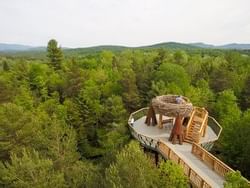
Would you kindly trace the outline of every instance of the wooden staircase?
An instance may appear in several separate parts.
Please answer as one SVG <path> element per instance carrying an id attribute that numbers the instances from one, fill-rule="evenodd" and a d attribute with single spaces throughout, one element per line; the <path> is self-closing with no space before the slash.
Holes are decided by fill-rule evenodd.
<path id="1" fill-rule="evenodd" d="M 205 136 L 205 134 L 207 126 L 208 116 L 208 112 L 203 108 L 199 108 L 195 107 L 191 114 L 190 118 L 185 131 L 184 133 L 185 135 L 185 141 L 199 143 L 200 140 L 202 136 Z"/>

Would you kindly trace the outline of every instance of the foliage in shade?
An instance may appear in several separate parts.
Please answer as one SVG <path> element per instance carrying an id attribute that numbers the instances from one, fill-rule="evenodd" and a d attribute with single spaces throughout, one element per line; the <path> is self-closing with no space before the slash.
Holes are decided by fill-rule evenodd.
<path id="1" fill-rule="evenodd" d="M 48 159 L 42 159 L 37 152 L 33 150 L 29 151 L 25 149 L 23 149 L 22 153 L 18 155 L 13 153 L 11 156 L 11 161 L 4 163 L 0 163 L 0 184 L 9 187 L 23 188 L 26 187 L 64 187 L 64 177 L 63 173 L 54 170 L 52 160 Z"/>

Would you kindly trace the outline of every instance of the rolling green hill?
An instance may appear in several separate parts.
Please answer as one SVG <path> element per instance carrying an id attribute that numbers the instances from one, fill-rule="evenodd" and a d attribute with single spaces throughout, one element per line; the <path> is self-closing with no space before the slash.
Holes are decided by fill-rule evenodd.
<path id="1" fill-rule="evenodd" d="M 172 42 L 168 42 L 164 43 L 159 43 L 157 44 L 144 46 L 136 47 L 119 46 L 113 45 L 106 45 L 90 47 L 82 48 L 63 48 L 64 54 L 67 56 L 77 55 L 84 54 L 97 53 L 101 51 L 107 50 L 115 52 L 117 52 L 128 49 L 133 49 L 131 50 L 140 49 L 146 50 L 149 49 L 156 49 L 160 48 L 171 49 L 197 49 L 200 47 L 193 46 L 188 44 Z M 42 47 L 38 48 L 32 48 L 19 51 L 13 50 L 1 51 L 0 49 L 0 54 L 8 56 L 22 57 L 37 58 L 42 58 L 46 57 L 46 52 L 45 47 Z"/>
<path id="2" fill-rule="evenodd" d="M 133 47 L 114 45 L 103 45 L 90 47 L 78 48 L 63 48 L 64 55 L 67 56 L 83 55 L 97 53 L 106 50 L 114 52 L 117 52 L 128 49 L 133 50 L 149 50 L 162 48 L 167 49 L 178 50 L 176 49 L 187 50 L 200 50 L 204 49 L 209 50 L 215 50 L 213 49 L 220 50 L 243 50 L 250 49 L 250 45 L 248 44 L 230 44 L 219 46 L 211 45 L 203 43 L 192 43 L 188 44 L 175 42 L 166 42 L 164 43 L 159 43 L 152 45 L 141 46 L 137 47 Z M 0 50 L 0 55 L 15 57 L 23 57 L 32 59 L 33 58 L 45 58 L 46 56 L 46 47 L 30 47 L 23 45 L 17 46 L 19 45 L 14 45 L 14 46 L 6 44 L 2 44 Z"/>

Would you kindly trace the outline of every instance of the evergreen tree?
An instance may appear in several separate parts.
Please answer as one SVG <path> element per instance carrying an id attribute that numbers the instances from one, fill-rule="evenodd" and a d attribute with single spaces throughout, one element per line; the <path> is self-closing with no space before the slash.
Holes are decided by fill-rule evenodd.
<path id="1" fill-rule="evenodd" d="M 113 188 L 134 187 L 139 188 L 152 187 L 156 187 L 157 177 L 157 169 L 154 167 L 149 158 L 146 157 L 140 149 L 138 144 L 134 142 L 132 142 L 126 146 L 123 150 L 116 155 L 116 162 L 109 167 L 106 171 L 105 173 L 106 177 L 106 187 Z"/>
<path id="2" fill-rule="evenodd" d="M 4 160 L 8 160 L 11 152 L 21 152 L 23 146 L 30 147 L 31 147 L 34 142 L 35 144 L 36 134 L 37 134 L 39 129 L 37 123 L 37 118 L 32 113 L 28 112 L 27 112 L 21 107 L 11 103 L 9 103 L 0 106 L 0 159 Z"/>
<path id="3" fill-rule="evenodd" d="M 53 66 L 55 70 L 59 70 L 61 68 L 61 64 L 63 59 L 63 55 L 62 51 L 60 47 L 58 47 L 57 41 L 55 39 L 51 39 L 48 43 L 47 48 L 47 56 L 50 60 L 51 61 L 51 65 Z"/>
<path id="4" fill-rule="evenodd" d="M 250 108 L 250 77 L 249 75 L 245 82 L 245 87 L 244 87 L 242 92 L 241 95 L 241 105 L 244 110 L 247 110 L 245 109 Z"/>
<path id="5" fill-rule="evenodd" d="M 54 170 L 53 164 L 52 160 L 48 159 L 44 159 L 39 156 L 38 152 L 33 150 L 29 151 L 24 148 L 21 154 L 12 154 L 10 162 L 4 163 L 0 162 L 0 186 L 8 187 L 21 188 L 28 188 L 35 187 L 39 188 L 48 187 L 53 187 L 58 188 L 65 187 L 64 177 L 63 173 Z"/>
<path id="6" fill-rule="evenodd" d="M 9 71 L 10 69 L 9 65 L 7 61 L 3 61 L 3 66 L 2 64 L 3 68 L 4 71 Z"/>
<path id="7" fill-rule="evenodd" d="M 227 163 L 231 166 L 237 169 L 240 169 L 242 173 L 243 173 L 245 177 L 250 178 L 249 165 L 250 167 L 250 157 L 249 159 L 250 153 L 250 144 L 248 140 L 249 140 L 250 130 L 249 121 L 250 123 L 250 108 L 248 111 L 244 112 L 243 116 L 237 121 L 235 123 L 231 129 L 227 132 L 226 131 L 225 139 L 224 143 L 225 142 L 224 146 L 222 150 L 225 154 L 224 153 L 224 157 Z"/>

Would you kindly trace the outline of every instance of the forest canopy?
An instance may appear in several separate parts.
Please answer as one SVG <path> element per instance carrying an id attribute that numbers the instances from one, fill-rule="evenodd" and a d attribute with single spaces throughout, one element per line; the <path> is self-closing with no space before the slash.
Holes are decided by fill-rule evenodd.
<path id="1" fill-rule="evenodd" d="M 235 170 L 239 170 L 243 176 L 250 178 L 250 143 L 248 139 L 250 134 L 250 57 L 241 51 L 211 50 L 192 49 L 187 50 L 155 49 L 139 49 L 115 51 L 104 51 L 96 53 L 80 54 L 66 56 L 58 45 L 56 40 L 49 40 L 46 58 L 31 58 L 0 56 L 0 187 L 155 187 L 188 187 L 188 181 L 184 175 L 183 170 L 169 161 L 163 162 L 157 167 L 153 164 L 149 157 L 144 153 L 136 142 L 132 141 L 127 126 L 127 120 L 130 113 L 149 104 L 151 99 L 155 96 L 165 94 L 174 94 L 188 96 L 195 106 L 205 107 L 211 116 L 215 117 L 223 127 L 222 135 L 214 147 L 212 152 Z M 228 177 L 231 181 L 237 174 Z M 235 184 L 228 182 L 227 187 Z"/>

